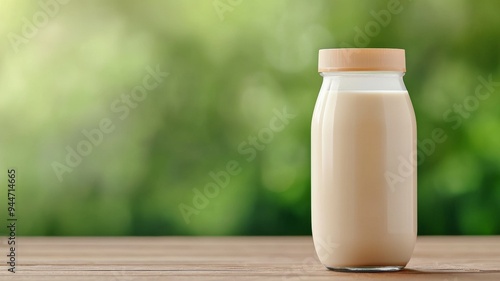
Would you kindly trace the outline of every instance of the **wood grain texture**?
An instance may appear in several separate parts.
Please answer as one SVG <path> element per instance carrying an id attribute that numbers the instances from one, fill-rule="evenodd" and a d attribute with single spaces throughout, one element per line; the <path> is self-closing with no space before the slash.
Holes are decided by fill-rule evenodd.
<path id="1" fill-rule="evenodd" d="M 8 273 L 5 261 L 0 267 L 0 280 L 123 280 L 128 281 L 151 280 L 395 280 L 433 280 L 448 281 L 471 280 L 500 280 L 500 236 L 490 237 L 419 237 L 412 259 L 404 271 L 392 273 L 340 273 L 327 270 L 318 261 L 310 237 L 94 237 L 18 237 L 18 255 L 17 274 Z M 6 262 L 7 247 L 3 236 L 0 252 Z"/>

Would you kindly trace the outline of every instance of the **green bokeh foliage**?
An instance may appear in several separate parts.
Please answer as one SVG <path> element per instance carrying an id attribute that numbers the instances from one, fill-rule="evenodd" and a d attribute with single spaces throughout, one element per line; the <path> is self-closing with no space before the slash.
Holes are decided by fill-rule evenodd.
<path id="1" fill-rule="evenodd" d="M 454 111 L 457 105 L 472 106 L 476 87 L 481 84 L 478 76 L 500 82 L 500 1 L 399 1 L 401 11 L 383 23 L 375 17 L 395 1 L 226 1 L 96 1 L 74 1 L 58 6 L 58 11 L 16 48 L 12 43 L 12 33 L 22 36 L 27 22 L 43 9 L 38 2 L 5 0 L 1 8 L 0 42 L 0 157 L 1 171 L 14 166 L 18 171 L 17 209 L 20 235 L 263 235 L 310 234 L 310 120 L 321 81 L 317 71 L 317 49 L 345 46 L 405 48 L 407 53 L 407 72 L 405 79 L 417 116 L 419 142 L 431 138 L 434 129 L 443 129 L 448 139 L 427 154 L 421 151 L 418 180 L 419 234 L 500 234 L 500 96 L 500 86 L 496 85 L 489 96 L 463 116 Z M 81 131 L 96 129 L 103 118 L 109 118 L 115 127 L 71 172 L 64 173 L 62 182 L 58 180 L 53 167 L 54 162 L 64 163 L 68 146 L 75 148 L 85 137 Z M 238 163 L 240 172 L 186 224 L 178 204 L 192 204 L 194 189 L 201 190 L 213 180 L 209 173 L 223 171 L 230 160 Z M 122 119 L 110 108 L 114 102 L 141 84 L 149 66 L 167 72 L 169 76 Z M 249 160 L 250 154 L 240 153 L 238 147 L 267 128 L 275 113 L 285 107 L 296 116 Z M 7 208 L 1 207 L 0 220 L 5 221 Z M 0 202 L 5 206 L 7 196 L 1 195 Z"/>

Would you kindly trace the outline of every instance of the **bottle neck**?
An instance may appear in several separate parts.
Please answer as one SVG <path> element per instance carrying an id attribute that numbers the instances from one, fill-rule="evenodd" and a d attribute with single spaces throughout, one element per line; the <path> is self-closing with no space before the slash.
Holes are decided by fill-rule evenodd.
<path id="1" fill-rule="evenodd" d="M 407 91 L 403 80 L 404 72 L 390 71 L 347 71 L 345 72 L 322 72 L 320 73 L 323 78 L 322 90 L 335 91 Z"/>
<path id="2" fill-rule="evenodd" d="M 320 72 L 320 75 L 324 77 L 335 76 L 353 76 L 357 77 L 364 76 L 391 76 L 402 77 L 406 74 L 404 72 L 392 71 L 339 71 L 337 72 Z"/>

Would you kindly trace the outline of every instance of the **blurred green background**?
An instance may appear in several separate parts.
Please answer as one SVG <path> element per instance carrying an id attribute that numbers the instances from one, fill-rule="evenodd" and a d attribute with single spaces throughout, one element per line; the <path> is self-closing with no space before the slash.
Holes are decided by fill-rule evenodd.
<path id="1" fill-rule="evenodd" d="M 419 234 L 500 234 L 500 77 L 500 1 L 265 1 L 261 0 L 171 1 L 88 1 L 50 0 L 30 1 L 2 0 L 0 6 L 0 161 L 3 181 L 0 220 L 6 220 L 6 168 L 16 167 L 18 184 L 16 203 L 19 235 L 310 235 L 310 122 L 321 81 L 317 71 L 318 49 L 337 47 L 391 47 L 407 49 L 407 72 L 405 79 L 417 115 L 419 142 L 431 138 L 434 129 L 443 129 L 447 137 L 446 142 L 419 151 L 418 200 Z M 287 112 L 295 115 L 282 130 L 269 133 L 269 121 L 286 107 Z M 93 144 L 83 132 L 95 132 L 102 124 L 108 132 L 95 133 Z M 475 96 L 482 79 L 494 81 L 481 89 L 483 100 Z M 158 68 L 161 73 L 156 82 L 149 75 Z M 218 174 L 220 183 L 217 191 L 211 172 Z"/>

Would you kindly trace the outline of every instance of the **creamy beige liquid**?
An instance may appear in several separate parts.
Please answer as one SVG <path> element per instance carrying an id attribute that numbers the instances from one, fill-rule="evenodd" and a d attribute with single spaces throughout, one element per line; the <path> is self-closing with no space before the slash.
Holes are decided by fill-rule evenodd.
<path id="1" fill-rule="evenodd" d="M 318 256 L 324 265 L 331 268 L 340 267 L 405 266 L 409 260 L 413 250 L 416 238 L 416 127 L 413 109 L 407 92 L 331 92 L 323 91 L 319 96 L 314 113 L 312 125 L 312 220 L 313 236 Z"/>

